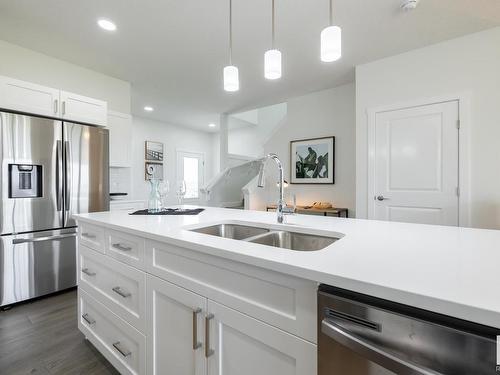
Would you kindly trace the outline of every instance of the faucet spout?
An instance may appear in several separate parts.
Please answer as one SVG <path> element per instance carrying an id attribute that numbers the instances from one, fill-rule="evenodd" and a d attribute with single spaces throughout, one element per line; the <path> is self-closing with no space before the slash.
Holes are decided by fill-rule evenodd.
<path id="1" fill-rule="evenodd" d="M 284 215 L 286 213 L 286 205 L 284 199 L 284 172 L 282 163 L 277 155 L 273 153 L 270 153 L 262 159 L 262 163 L 260 169 L 258 182 L 258 186 L 262 188 L 266 185 L 264 179 L 265 177 L 264 170 L 266 163 L 269 159 L 273 160 L 277 166 L 279 171 L 279 183 L 278 181 L 279 189 L 279 198 L 277 206 L 277 219 L 278 223 L 283 223 Z"/>

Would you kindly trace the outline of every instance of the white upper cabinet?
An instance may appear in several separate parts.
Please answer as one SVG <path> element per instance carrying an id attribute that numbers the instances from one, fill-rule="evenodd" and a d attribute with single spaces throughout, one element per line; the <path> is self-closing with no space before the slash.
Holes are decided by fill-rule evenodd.
<path id="1" fill-rule="evenodd" d="M 43 86 L 6 77 L 0 76 L 0 108 L 10 110 L 36 114 L 53 117 L 59 117 L 60 109 L 59 97 L 60 93 L 59 90 Z"/>
<path id="2" fill-rule="evenodd" d="M 64 91 L 60 91 L 61 109 L 61 114 L 63 119 L 97 125 L 107 125 L 107 102 L 95 99 Z"/>
<path id="3" fill-rule="evenodd" d="M 17 111 L 32 114 L 58 118 L 61 118 L 65 120 L 105 126 L 107 123 L 107 103 L 103 101 L 36 84 L 15 79 L 8 77 L 0 76 L 0 109 Z"/>
<path id="4" fill-rule="evenodd" d="M 107 126 L 109 130 L 110 164 L 111 167 L 130 167 L 131 164 L 130 157 L 132 145 L 131 143 L 132 137 L 132 118 L 129 114 L 119 113 L 121 112 L 108 111 L 108 117 Z"/>

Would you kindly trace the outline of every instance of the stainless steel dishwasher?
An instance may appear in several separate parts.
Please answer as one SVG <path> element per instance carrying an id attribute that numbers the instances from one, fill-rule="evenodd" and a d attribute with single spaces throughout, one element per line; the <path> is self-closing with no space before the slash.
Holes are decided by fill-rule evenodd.
<path id="1" fill-rule="evenodd" d="M 500 330 L 407 306 L 325 285 L 320 285 L 318 293 L 318 375 L 325 375 L 467 375 L 500 374 L 500 369 L 497 365 L 497 352 L 496 343 Z"/>

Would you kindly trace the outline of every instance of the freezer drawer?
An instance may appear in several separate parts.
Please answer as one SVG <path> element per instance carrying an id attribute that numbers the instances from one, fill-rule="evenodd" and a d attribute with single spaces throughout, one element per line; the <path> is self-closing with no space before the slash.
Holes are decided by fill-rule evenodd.
<path id="1" fill-rule="evenodd" d="M 3 306 L 66 289 L 76 285 L 76 228 L 62 230 L 46 231 L 20 235 L 0 236 L 0 306 Z"/>

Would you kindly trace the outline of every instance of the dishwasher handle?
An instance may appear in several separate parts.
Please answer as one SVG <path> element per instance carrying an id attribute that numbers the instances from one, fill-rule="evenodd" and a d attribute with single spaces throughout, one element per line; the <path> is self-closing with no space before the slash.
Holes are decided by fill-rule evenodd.
<path id="1" fill-rule="evenodd" d="M 339 325 L 327 319 L 323 319 L 321 325 L 321 332 L 341 344 L 367 359 L 380 365 L 388 370 L 392 371 L 400 375 L 445 375 L 443 374 L 418 365 L 400 358 L 348 332 Z"/>

